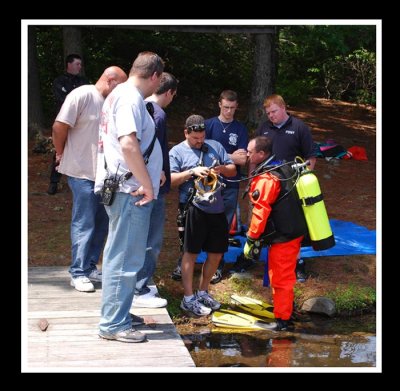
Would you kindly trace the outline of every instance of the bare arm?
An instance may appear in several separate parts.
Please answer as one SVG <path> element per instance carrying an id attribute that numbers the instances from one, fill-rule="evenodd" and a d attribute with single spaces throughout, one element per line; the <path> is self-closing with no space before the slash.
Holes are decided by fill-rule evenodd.
<path id="1" fill-rule="evenodd" d="M 177 173 L 175 172 L 171 173 L 171 185 L 174 186 L 178 186 L 185 182 L 193 177 L 201 177 L 203 178 L 207 176 L 210 170 L 208 167 L 203 166 L 199 166 L 197 167 L 193 167 L 192 169 Z"/>
<path id="2" fill-rule="evenodd" d="M 223 165 L 217 166 L 212 169 L 216 174 L 221 174 L 225 176 L 226 177 L 230 177 L 235 176 L 237 172 L 235 164 L 226 164 L 228 165 Z"/>
<path id="3" fill-rule="evenodd" d="M 311 158 L 306 159 L 310 161 L 309 169 L 311 170 L 315 170 L 314 169 L 316 162 L 316 157 L 309 157 Z"/>
<path id="4" fill-rule="evenodd" d="M 68 131 L 70 127 L 69 125 L 62 122 L 56 121 L 55 121 L 52 128 L 52 138 L 53 142 L 56 152 L 56 162 L 59 162 L 63 153 L 66 141 L 68 135 Z"/>
<path id="5" fill-rule="evenodd" d="M 228 155 L 233 162 L 237 165 L 243 166 L 246 164 L 247 160 L 247 151 L 244 149 L 239 149 Z"/>
<path id="6" fill-rule="evenodd" d="M 154 193 L 151 179 L 149 175 L 145 164 L 143 158 L 137 138 L 135 133 L 132 133 L 126 136 L 122 136 L 119 140 L 121 146 L 122 154 L 126 163 L 128 166 L 129 170 L 133 173 L 135 177 L 141 184 L 140 188 L 132 194 L 137 195 L 143 195 L 143 197 L 140 201 L 135 204 L 139 205 L 143 205 L 150 202 L 154 199 Z"/>

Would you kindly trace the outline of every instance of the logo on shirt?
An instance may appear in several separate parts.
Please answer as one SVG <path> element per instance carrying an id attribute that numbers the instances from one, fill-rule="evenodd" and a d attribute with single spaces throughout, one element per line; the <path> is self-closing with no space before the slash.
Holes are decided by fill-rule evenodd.
<path id="1" fill-rule="evenodd" d="M 238 135 L 233 133 L 230 133 L 229 136 L 229 144 L 232 145 L 236 146 L 237 145 Z"/>
<path id="2" fill-rule="evenodd" d="M 291 134 L 291 135 L 295 134 L 295 131 L 291 130 L 286 130 L 285 133 L 287 134 Z"/>

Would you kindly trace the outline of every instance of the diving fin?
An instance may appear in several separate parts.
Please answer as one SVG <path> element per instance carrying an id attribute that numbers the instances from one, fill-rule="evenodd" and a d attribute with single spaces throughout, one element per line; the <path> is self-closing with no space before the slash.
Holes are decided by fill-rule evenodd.
<path id="1" fill-rule="evenodd" d="M 234 302 L 237 307 L 252 314 L 257 316 L 271 319 L 275 318 L 273 311 L 273 307 L 272 305 L 260 300 L 244 296 L 240 296 L 235 294 L 230 296 Z"/>
<path id="2" fill-rule="evenodd" d="M 212 316 L 212 321 L 214 325 L 218 327 L 235 329 L 250 330 L 267 330 L 274 331 L 277 325 L 275 322 L 267 322 L 263 320 L 248 314 L 241 313 L 233 310 L 220 309 L 219 311 L 215 311 Z"/>

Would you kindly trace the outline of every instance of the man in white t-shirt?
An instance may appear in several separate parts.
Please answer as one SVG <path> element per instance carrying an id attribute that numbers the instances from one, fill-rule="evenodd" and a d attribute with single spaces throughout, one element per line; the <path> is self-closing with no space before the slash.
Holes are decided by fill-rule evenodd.
<path id="1" fill-rule="evenodd" d="M 108 218 L 99 196 L 93 193 L 96 171 L 98 136 L 101 111 L 105 98 L 117 85 L 127 79 L 126 73 L 119 67 L 113 66 L 106 69 L 95 85 L 84 85 L 75 89 L 68 94 L 53 125 L 52 135 L 56 153 L 56 163 L 60 163 L 57 170 L 68 177 L 68 184 L 72 192 L 73 198 L 71 230 L 72 254 L 71 265 L 69 271 L 71 275 L 71 284 L 77 291 L 88 292 L 94 291 L 94 286 L 92 282 L 101 282 L 101 271 L 97 270 L 97 266 L 108 230 Z"/>
<path id="2" fill-rule="evenodd" d="M 106 99 L 103 106 L 101 124 L 99 130 L 98 168 L 96 176 L 95 191 L 102 193 L 106 211 L 109 217 L 109 231 L 103 255 L 103 269 L 101 316 L 99 327 L 99 336 L 109 340 L 132 343 L 142 342 L 147 338 L 144 334 L 131 327 L 138 323 L 130 314 L 138 274 L 145 261 L 151 213 L 161 185 L 166 180 L 160 181 L 163 162 L 161 147 L 156 135 L 154 122 L 146 107 L 144 99 L 152 95 L 159 87 L 165 62 L 156 54 L 151 52 L 141 52 L 135 60 L 130 71 L 128 80 L 116 88 Z"/>

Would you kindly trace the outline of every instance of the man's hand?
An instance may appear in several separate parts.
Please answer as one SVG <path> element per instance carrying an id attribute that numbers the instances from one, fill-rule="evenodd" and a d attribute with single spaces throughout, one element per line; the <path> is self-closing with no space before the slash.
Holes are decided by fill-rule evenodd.
<path id="1" fill-rule="evenodd" d="M 143 186 L 141 186 L 135 191 L 130 193 L 131 195 L 136 197 L 139 196 L 143 195 L 143 196 L 139 201 L 135 202 L 135 205 L 140 206 L 144 205 L 152 201 L 154 198 L 153 188 L 152 187 L 147 189 Z"/>
<path id="2" fill-rule="evenodd" d="M 249 238 L 248 237 L 244 247 L 244 255 L 246 259 L 251 259 L 258 260 L 260 256 L 261 250 L 261 242 L 262 241 Z"/>
<path id="3" fill-rule="evenodd" d="M 247 151 L 244 149 L 239 149 L 235 151 L 230 155 L 229 155 L 230 157 L 236 165 L 244 166 L 246 164 L 247 160 Z"/>

